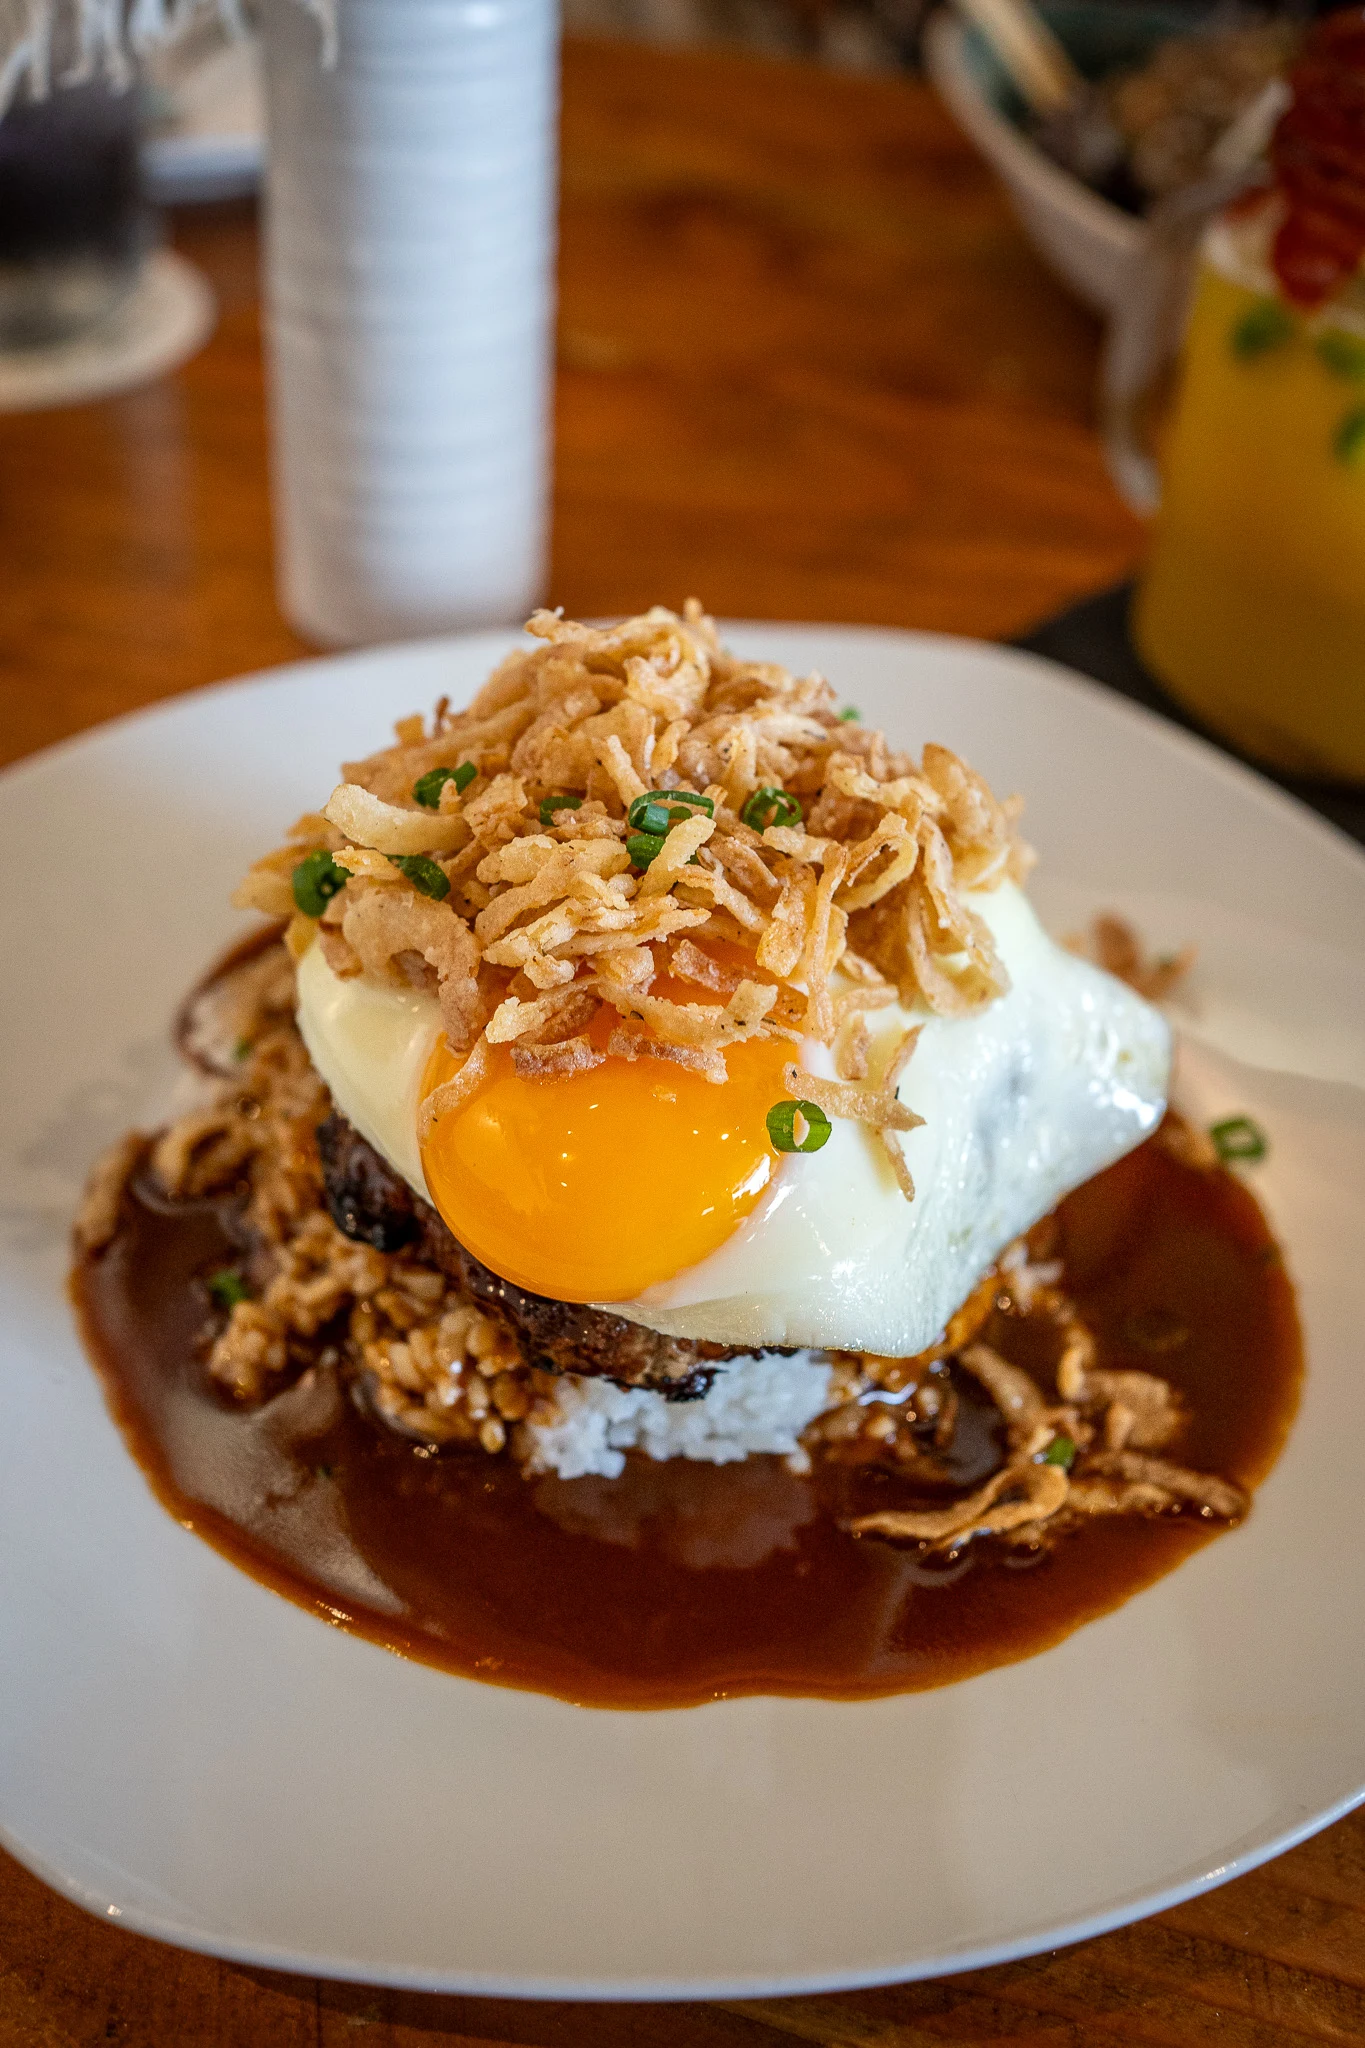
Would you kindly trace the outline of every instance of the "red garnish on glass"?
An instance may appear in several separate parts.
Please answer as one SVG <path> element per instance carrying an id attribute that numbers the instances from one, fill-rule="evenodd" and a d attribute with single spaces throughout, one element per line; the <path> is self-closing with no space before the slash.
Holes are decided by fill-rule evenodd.
<path id="1" fill-rule="evenodd" d="M 1270 150 L 1276 183 L 1288 206 L 1276 236 L 1272 254 L 1273 269 L 1288 300 L 1305 308 L 1318 307 L 1355 273 L 1365 255 L 1365 6 L 1357 5 L 1332 13 L 1315 24 L 1289 77 L 1294 99 L 1277 126 Z"/>

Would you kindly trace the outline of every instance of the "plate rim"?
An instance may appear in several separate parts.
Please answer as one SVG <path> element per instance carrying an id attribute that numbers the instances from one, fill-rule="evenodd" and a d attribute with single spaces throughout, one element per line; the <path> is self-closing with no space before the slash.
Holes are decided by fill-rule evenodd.
<path id="1" fill-rule="evenodd" d="M 132 1906 L 101 1903 L 0 1823 L 0 1847 L 49 1887 L 92 1918 L 186 1951 L 253 1968 L 429 1994 L 578 2004 L 703 2003 L 826 1995 L 925 1981 L 982 1970 L 1083 1943 L 1160 1914 L 1254 1871 L 1365 1805 L 1365 1785 L 1330 1807 L 1294 1823 L 1268 1843 L 1135 1901 L 1128 1898 L 1086 1917 L 1025 1932 L 1003 1942 L 975 1948 L 943 1949 L 889 1975 L 879 1967 L 767 1977 L 610 1979 L 599 1982 L 529 1975 L 428 1970 L 414 1965 L 389 1965 L 380 1970 L 344 1958 L 260 1944 L 187 1927 Z"/>
<path id="2" fill-rule="evenodd" d="M 715 617 L 719 635 L 766 633 L 851 636 L 859 639 L 901 641 L 927 649 L 981 652 L 1039 675 L 1053 687 L 1105 708 L 1113 715 L 1171 746 L 1176 753 L 1200 762 L 1225 781 L 1317 839 L 1350 866 L 1365 867 L 1365 848 L 1340 826 L 1251 763 L 1226 750 L 1214 740 L 1053 657 L 1010 643 L 927 629 L 853 622 Z M 175 718 L 199 703 L 287 677 L 336 666 L 363 667 L 397 658 L 424 657 L 484 640 L 516 640 L 523 629 L 513 624 L 476 627 L 406 640 L 320 652 L 198 684 L 96 722 L 0 766 L 0 791 L 15 781 L 41 772 L 105 737 L 163 718 Z"/>

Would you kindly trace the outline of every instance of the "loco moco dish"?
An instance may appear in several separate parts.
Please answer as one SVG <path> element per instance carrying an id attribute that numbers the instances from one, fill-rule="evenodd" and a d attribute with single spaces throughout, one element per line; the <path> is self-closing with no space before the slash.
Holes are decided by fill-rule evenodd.
<path id="1" fill-rule="evenodd" d="M 926 1686 L 1038 1648 L 1135 1590 L 1244 1512 L 1286 1429 L 1299 1369 L 1293 1298 L 1259 1210 L 1208 1143 L 1167 1113 L 1171 1035 L 1152 1001 L 1181 963 L 1148 970 L 1116 926 L 1103 933 L 1111 972 L 1054 944 L 1028 905 L 1017 811 L 941 745 L 912 759 L 840 707 L 828 682 L 728 656 L 698 606 L 596 631 L 544 613 L 467 709 L 409 718 L 246 876 L 237 900 L 274 920 L 190 997 L 179 1030 L 186 1057 L 218 1079 L 202 1106 L 154 1136 L 132 1135 L 96 1172 L 80 1224 L 76 1298 L 125 1434 L 175 1515 L 289 1597 L 400 1650 L 457 1670 L 601 1704 L 674 1704 L 754 1690 L 860 1695 Z"/>

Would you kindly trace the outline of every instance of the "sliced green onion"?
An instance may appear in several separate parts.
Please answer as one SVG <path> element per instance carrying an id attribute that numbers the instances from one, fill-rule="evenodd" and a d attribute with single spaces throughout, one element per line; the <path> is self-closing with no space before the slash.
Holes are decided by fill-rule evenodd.
<path id="1" fill-rule="evenodd" d="M 412 794 L 415 801 L 426 808 L 438 809 L 442 791 L 446 783 L 453 781 L 460 795 L 473 782 L 478 772 L 475 763 L 467 761 L 456 767 L 440 766 L 429 771 L 419 778 L 413 787 Z"/>
<path id="2" fill-rule="evenodd" d="M 1251 308 L 1235 323 L 1230 336 L 1230 345 L 1234 356 L 1241 360 L 1253 360 L 1287 343 L 1295 334 L 1296 326 L 1292 316 L 1274 299 L 1264 299 Z"/>
<path id="3" fill-rule="evenodd" d="M 627 838 L 626 849 L 633 865 L 641 869 L 647 868 L 663 849 L 666 834 L 640 832 Z"/>
<path id="4" fill-rule="evenodd" d="M 799 824 L 803 817 L 802 807 L 797 799 L 776 786 L 763 786 L 754 791 L 743 807 L 740 815 L 743 822 L 760 833 L 771 826 L 789 826 Z"/>
<path id="5" fill-rule="evenodd" d="M 670 826 L 685 821 L 690 810 L 703 812 L 710 817 L 714 817 L 714 800 L 702 794 L 681 790 L 651 790 L 632 801 L 627 813 L 627 822 L 634 831 L 655 834 L 666 833 Z"/>
<path id="6" fill-rule="evenodd" d="M 1267 1156 L 1268 1142 L 1260 1127 L 1247 1117 L 1241 1116 L 1224 1120 L 1210 1127 L 1209 1134 L 1222 1163 L 1243 1162 L 1259 1162 Z"/>
<path id="7" fill-rule="evenodd" d="M 1365 341 L 1337 330 L 1332 330 L 1319 335 L 1315 345 L 1317 355 L 1330 372 L 1336 376 L 1354 381 L 1365 380 Z"/>
<path id="8" fill-rule="evenodd" d="M 434 860 L 424 855 L 388 856 L 391 862 L 421 894 L 438 901 L 449 895 L 450 884 L 446 874 Z"/>
<path id="9" fill-rule="evenodd" d="M 655 791 L 643 794 L 632 801 L 627 810 L 627 823 L 634 830 L 643 830 L 648 829 L 643 822 L 647 812 L 652 808 L 663 808 L 656 800 L 661 798 L 664 793 Z"/>
<path id="10" fill-rule="evenodd" d="M 457 770 L 448 766 L 439 766 L 428 771 L 415 782 L 411 792 L 414 800 L 420 805 L 434 810 L 438 808 L 442 791 L 447 782 L 455 780 Z"/>
<path id="11" fill-rule="evenodd" d="M 658 836 L 666 835 L 671 828 L 672 819 L 669 807 L 659 802 L 646 799 L 637 799 L 632 805 L 628 814 L 628 823 L 637 831 Z"/>
<path id="12" fill-rule="evenodd" d="M 1333 451 L 1337 460 L 1346 465 L 1356 465 L 1365 454 L 1365 408 L 1357 408 L 1345 415 L 1337 428 L 1333 438 Z"/>
<path id="13" fill-rule="evenodd" d="M 308 855 L 292 872 L 292 892 L 297 908 L 306 916 L 317 919 L 322 916 L 330 899 L 344 888 L 349 878 L 347 871 L 337 865 L 328 851 L 319 849 Z"/>
<path id="14" fill-rule="evenodd" d="M 246 1059 L 252 1049 L 252 1040 L 247 1037 L 240 1037 L 235 1043 L 233 1050 L 234 1061 L 240 1062 Z"/>
<path id="15" fill-rule="evenodd" d="M 839 722 L 856 722 L 861 720 L 861 714 L 857 707 L 847 706 L 839 714 Z"/>
<path id="16" fill-rule="evenodd" d="M 770 1139 L 777 1151 L 811 1153 L 822 1148 L 831 1135 L 832 1126 L 829 1118 L 818 1105 L 807 1100 L 787 1100 L 775 1104 L 767 1113 L 766 1124 Z M 797 1141 L 794 1124 L 799 1113 L 808 1127 L 804 1139 Z"/>
<path id="17" fill-rule="evenodd" d="M 213 1273 L 206 1283 L 210 1294 L 221 1306 L 230 1309 L 237 1304 L 250 1299 L 250 1291 L 239 1274 L 231 1269 L 225 1268 Z"/>
<path id="18" fill-rule="evenodd" d="M 574 794 L 557 794 L 541 799 L 539 806 L 539 818 L 542 826 L 550 826 L 557 812 L 578 809 L 584 800 L 581 796 Z"/>
<path id="19" fill-rule="evenodd" d="M 1042 1458 L 1042 1462 L 1069 1470 L 1073 1464 L 1077 1453 L 1077 1446 L 1071 1438 L 1060 1433 L 1053 1438 Z"/>

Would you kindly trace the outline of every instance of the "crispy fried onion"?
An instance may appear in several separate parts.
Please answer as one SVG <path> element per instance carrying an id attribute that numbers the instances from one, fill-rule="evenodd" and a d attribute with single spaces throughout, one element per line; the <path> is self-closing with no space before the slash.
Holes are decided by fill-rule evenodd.
<path id="1" fill-rule="evenodd" d="M 402 808 L 389 804 L 358 785 L 342 783 L 332 794 L 323 813 L 349 841 L 387 855 L 405 856 L 452 852 L 468 838 L 468 828 L 462 817 L 419 808 Z"/>
<path id="2" fill-rule="evenodd" d="M 1066 942 L 1070 950 L 1093 959 L 1098 966 L 1123 981 L 1148 1001 L 1157 1002 L 1172 994 L 1185 979 L 1197 959 L 1197 948 L 1189 945 L 1172 954 L 1149 956 L 1132 924 L 1110 912 L 1094 917 L 1089 937 L 1072 936 Z"/>
<path id="3" fill-rule="evenodd" d="M 645 1024 L 665 1045 L 717 1049 L 761 1034 L 761 1026 L 778 999 L 778 990 L 772 985 L 743 979 L 725 1005 L 685 1004 L 621 988 L 603 978 L 597 983 L 601 993 L 625 1019 Z"/>
<path id="4" fill-rule="evenodd" d="M 1159 1458 L 1126 1451 L 1100 1453 L 1090 1460 L 1086 1472 L 1072 1481 L 1070 1505 L 1081 1514 L 1160 1511 L 1180 1505 L 1189 1505 L 1210 1518 L 1234 1520 L 1245 1514 L 1249 1502 L 1243 1489 L 1215 1475 L 1196 1472 Z"/>
<path id="5" fill-rule="evenodd" d="M 921 1510 L 886 1510 L 853 1519 L 845 1525 L 852 1534 L 907 1538 L 937 1546 L 963 1537 L 1005 1533 L 1026 1524 L 1044 1522 L 1065 1505 L 1070 1488 L 1067 1475 L 1059 1466 L 1016 1460 L 1003 1467 L 975 1492 L 945 1508 Z"/>
<path id="6" fill-rule="evenodd" d="M 813 1075 L 791 1062 L 784 1070 L 784 1084 L 795 1098 L 814 1101 L 828 1116 L 855 1120 L 871 1126 L 880 1143 L 906 1200 L 914 1200 L 915 1186 L 901 1147 L 892 1134 L 905 1133 L 922 1126 L 925 1120 L 899 1100 L 897 1089 L 902 1072 L 912 1056 L 920 1034 L 920 1026 L 905 1031 L 891 1055 L 880 1085 L 865 1085 Z"/>
<path id="7" fill-rule="evenodd" d="M 418 1143 L 424 1143 L 438 1119 L 458 1109 L 470 1100 L 490 1072 L 490 1053 L 487 1038 L 482 1036 L 476 1042 L 458 1072 L 427 1095 L 421 1104 L 417 1120 Z"/>
<path id="8" fill-rule="evenodd" d="M 612 1031 L 607 1042 L 607 1051 L 610 1056 L 631 1060 L 647 1057 L 668 1061 L 699 1073 L 710 1082 L 721 1083 L 728 1078 L 724 1055 L 715 1049 L 678 1044 L 671 1044 L 643 1033 L 619 1029 Z"/>
<path id="9" fill-rule="evenodd" d="M 1056 1385 L 1061 1400 L 1089 1419 L 1099 1418 L 1105 1446 L 1110 1451 L 1159 1449 L 1167 1445 L 1179 1431 L 1185 1419 L 1183 1407 L 1168 1382 L 1154 1374 L 1138 1370 L 1099 1370 L 1094 1367 L 1094 1339 L 1083 1323 L 1073 1318 L 1068 1324 L 1056 1371 Z"/>
<path id="10" fill-rule="evenodd" d="M 485 1008 L 478 981 L 478 947 L 467 925 L 410 888 L 351 884 L 346 887 L 341 933 L 370 978 L 394 981 L 406 979 L 401 963 L 411 954 L 434 970 L 445 1035 L 453 1050 L 466 1051 L 482 1026 Z"/>
<path id="11" fill-rule="evenodd" d="M 1027 859 L 1015 832 L 1017 806 L 1000 803 L 969 766 L 941 747 L 927 746 L 921 763 L 891 750 L 881 734 L 841 720 L 828 682 L 729 656 L 697 603 L 678 615 L 659 608 L 604 630 L 538 612 L 528 624 L 534 643 L 508 656 L 466 710 L 400 720 L 394 744 L 343 768 L 344 781 L 244 881 L 237 900 L 290 920 L 286 943 L 295 956 L 316 939 L 336 974 L 433 987 L 452 1052 L 509 1044 L 518 1071 L 548 1080 L 607 1058 L 669 1057 L 723 1080 L 726 1046 L 752 1036 L 839 1042 L 839 1082 L 806 1087 L 833 1114 L 854 1115 L 877 1129 L 907 1196 L 910 1177 L 888 1134 L 914 1128 L 888 1084 L 862 1086 L 875 1059 L 862 1014 L 895 997 L 952 1016 L 992 1001 L 1008 984 L 987 926 L 962 895 L 1022 874 Z M 301 860 L 322 853 L 335 863 L 301 900 L 323 905 L 317 916 L 296 909 L 292 881 Z M 664 791 L 666 829 L 651 842 L 639 839 L 639 801 Z M 664 970 L 720 1000 L 687 1004 L 650 988 Z M 574 996 L 572 1025 L 550 998 Z M 696 796 L 692 805 L 665 805 L 671 790 Z M 604 1007 L 618 1016 L 610 1031 L 592 1020 Z M 442 1093 L 474 1085 L 469 1066 Z"/>
<path id="12" fill-rule="evenodd" d="M 921 825 L 921 863 L 917 875 L 907 887 L 906 943 L 916 982 L 932 1008 L 944 1015 L 966 1014 L 1008 990 L 1009 980 L 984 920 L 963 905 L 957 892 L 951 855 L 942 833 L 932 824 Z"/>
<path id="13" fill-rule="evenodd" d="M 586 1037 L 577 1035 L 550 1044 L 526 1046 L 519 1044 L 512 1048 L 513 1067 L 520 1078 L 551 1079 L 590 1070 L 604 1062 L 605 1055 L 595 1049 Z"/>
<path id="14" fill-rule="evenodd" d="M 257 910 L 274 919 L 291 919 L 296 909 L 292 886 L 293 871 L 309 853 L 321 850 L 336 852 L 344 845 L 343 835 L 321 813 L 308 813 L 298 819 L 290 829 L 284 845 L 259 860 L 246 874 L 230 898 L 235 908 Z"/>
<path id="15" fill-rule="evenodd" d="M 541 1046 L 558 1042 L 579 1035 L 597 1012 L 597 999 L 590 992 L 571 989 L 529 1000 L 513 996 L 506 998 L 489 1021 L 486 1033 L 489 1044 L 518 1043 L 524 1046 Z"/>
<path id="16" fill-rule="evenodd" d="M 883 1510 L 848 1522 L 851 1533 L 918 1542 L 932 1549 L 951 1549 L 986 1534 L 1036 1542 L 1046 1524 L 1060 1528 L 1099 1514 L 1158 1514 L 1191 1509 L 1206 1519 L 1235 1520 L 1247 1511 L 1244 1490 L 1217 1475 L 1198 1472 L 1151 1453 L 1151 1447 L 1167 1442 L 1184 1421 L 1183 1411 L 1169 1385 L 1152 1374 L 1094 1368 L 1094 1339 L 1068 1304 L 1065 1339 L 1056 1375 L 1061 1405 L 1051 1403 L 1031 1373 L 1005 1359 L 975 1335 L 954 1352 L 957 1360 L 990 1394 L 1004 1425 L 1008 1456 L 998 1471 L 971 1493 L 947 1506 Z M 993 1280 L 997 1289 L 1009 1272 L 1003 1261 Z M 1049 1450 L 1061 1446 L 1066 1456 L 1054 1459 Z"/>
<path id="17" fill-rule="evenodd" d="M 985 1343 L 972 1343 L 960 1352 L 960 1362 L 984 1385 L 1004 1419 L 1011 1450 L 1022 1451 L 1031 1448 L 1040 1431 L 1050 1420 L 1048 1407 L 1037 1384 L 1028 1372 L 1010 1363 Z M 1048 1428 L 1045 1443 L 1053 1432 Z"/>

